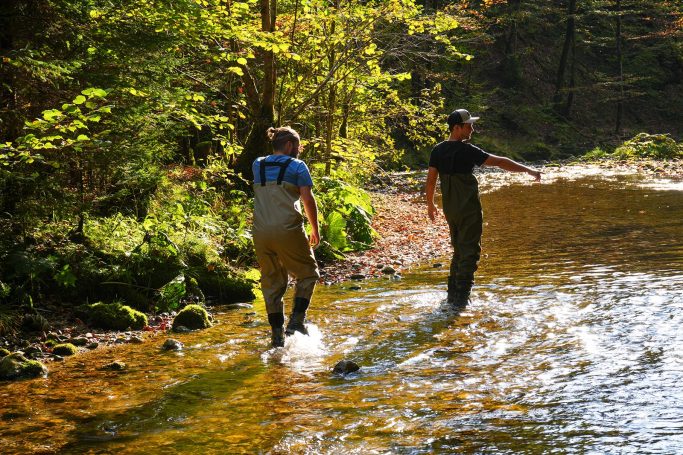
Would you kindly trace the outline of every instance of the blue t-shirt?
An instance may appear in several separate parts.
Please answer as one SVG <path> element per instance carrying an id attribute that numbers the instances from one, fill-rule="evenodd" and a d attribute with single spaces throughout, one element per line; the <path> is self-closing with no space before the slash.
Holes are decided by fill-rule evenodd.
<path id="1" fill-rule="evenodd" d="M 308 168 L 304 162 L 298 159 L 292 159 L 285 171 L 283 180 L 299 187 L 308 186 L 313 186 L 312 179 Z M 291 157 L 284 155 L 269 155 L 265 157 L 260 157 L 255 160 L 252 166 L 255 184 L 261 184 L 260 173 L 260 163 L 263 159 L 267 162 L 284 162 Z M 266 166 L 265 169 L 266 182 L 277 181 L 278 176 L 281 168 L 278 166 Z"/>

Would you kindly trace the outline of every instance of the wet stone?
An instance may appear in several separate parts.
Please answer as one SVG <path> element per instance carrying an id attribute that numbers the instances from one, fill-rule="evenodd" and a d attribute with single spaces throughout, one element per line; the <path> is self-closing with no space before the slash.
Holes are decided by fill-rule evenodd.
<path id="1" fill-rule="evenodd" d="M 92 342 L 86 345 L 86 347 L 87 349 L 92 350 L 96 349 L 99 345 L 99 343 L 97 342 Z"/>
<path id="2" fill-rule="evenodd" d="M 179 333 L 188 333 L 192 331 L 188 328 L 184 326 L 178 326 L 174 328 L 173 331 Z"/>
<path id="3" fill-rule="evenodd" d="M 358 371 L 361 367 L 356 363 L 349 360 L 341 360 L 334 366 L 333 371 L 334 374 L 344 375 Z"/>
<path id="4" fill-rule="evenodd" d="M 235 303 L 233 304 L 224 305 L 226 309 L 249 309 L 253 308 L 253 304 L 243 303 Z"/>
<path id="5" fill-rule="evenodd" d="M 57 362 L 62 362 L 64 359 L 65 358 L 59 355 L 53 354 L 52 359 Z"/>
<path id="6" fill-rule="evenodd" d="M 162 350 L 177 351 L 182 350 L 183 346 L 183 343 L 177 340 L 173 339 L 167 339 L 162 346 Z"/>
<path id="7" fill-rule="evenodd" d="M 88 343 L 88 339 L 84 337 L 76 337 L 78 338 L 73 338 L 69 340 L 70 343 L 76 346 L 82 347 L 87 345 Z"/>
<path id="8" fill-rule="evenodd" d="M 124 370 L 128 366 L 123 362 L 117 360 L 103 366 L 102 369 L 105 370 L 116 371 L 120 371 Z"/>
<path id="9" fill-rule="evenodd" d="M 144 342 L 143 338 L 137 335 L 134 335 L 130 337 L 128 341 L 131 343 L 135 344 L 139 344 Z"/>
<path id="10" fill-rule="evenodd" d="M 365 275 L 361 274 L 353 274 L 348 277 L 352 280 L 361 280 L 365 279 Z"/>
<path id="11" fill-rule="evenodd" d="M 434 268 L 439 268 L 443 267 L 443 264 L 441 263 L 435 263 L 431 266 Z"/>
<path id="12" fill-rule="evenodd" d="M 43 356 L 43 352 L 42 351 L 39 347 L 35 346 L 30 346 L 32 347 L 29 347 L 24 350 L 24 354 L 27 358 L 32 359 L 36 359 Z"/>
<path id="13" fill-rule="evenodd" d="M 380 270 L 384 274 L 395 274 L 396 272 L 396 270 L 392 267 L 390 266 L 386 266 Z"/>

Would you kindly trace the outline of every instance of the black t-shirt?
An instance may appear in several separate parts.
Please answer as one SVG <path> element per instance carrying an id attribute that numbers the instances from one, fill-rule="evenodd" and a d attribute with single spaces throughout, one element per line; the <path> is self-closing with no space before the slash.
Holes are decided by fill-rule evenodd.
<path id="1" fill-rule="evenodd" d="M 473 145 L 459 141 L 445 141 L 436 145 L 432 151 L 430 156 L 429 167 L 435 167 L 440 174 L 471 174 L 473 170 L 474 166 L 481 166 L 490 155 L 481 149 Z"/>

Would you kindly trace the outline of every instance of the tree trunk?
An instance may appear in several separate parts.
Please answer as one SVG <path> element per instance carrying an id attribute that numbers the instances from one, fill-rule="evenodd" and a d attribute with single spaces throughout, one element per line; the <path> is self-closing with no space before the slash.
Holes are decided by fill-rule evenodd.
<path id="1" fill-rule="evenodd" d="M 324 155 L 325 169 L 325 175 L 329 176 L 331 172 L 331 165 L 332 145 L 334 125 L 334 114 L 336 107 L 336 86 L 332 84 L 329 91 L 325 137 L 325 151 Z M 334 66 L 336 61 L 336 53 L 334 47 L 334 43 L 329 55 L 329 66 L 331 70 Z M 330 36 L 334 36 L 336 31 L 336 21 L 332 19 L 330 30 Z M 335 0 L 335 7 L 339 7 L 339 2 Z"/>
<path id="2" fill-rule="evenodd" d="M 620 134 L 622 125 L 624 90 L 623 60 L 622 47 L 622 30 L 621 7 L 621 0 L 616 0 L 615 8 L 616 12 L 615 19 L 616 17 L 616 50 L 619 74 L 618 75 L 620 93 L 617 102 L 615 129 L 615 134 Z"/>
<path id="3" fill-rule="evenodd" d="M 565 74 L 570 51 L 571 51 L 572 42 L 574 41 L 575 27 L 576 0 L 569 0 L 567 10 L 567 20 L 565 38 L 558 68 L 555 87 L 555 92 L 553 98 L 553 104 L 557 112 L 560 112 L 563 94 L 562 93 L 565 88 Z"/>
<path id="4" fill-rule="evenodd" d="M 261 95 L 257 106 L 252 106 L 253 124 L 244 148 L 236 163 L 236 169 L 244 178 L 251 179 L 251 164 L 257 157 L 267 154 L 270 150 L 266 132 L 269 127 L 274 126 L 275 113 L 276 69 L 275 57 L 273 51 L 262 51 L 263 68 L 264 72 Z M 268 32 L 274 32 L 276 17 L 276 0 L 261 0 L 261 12 L 262 30 Z"/>

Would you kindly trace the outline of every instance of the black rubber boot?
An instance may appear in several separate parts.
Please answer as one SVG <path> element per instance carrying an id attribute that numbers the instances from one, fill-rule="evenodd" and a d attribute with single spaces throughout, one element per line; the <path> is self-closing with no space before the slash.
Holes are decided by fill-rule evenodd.
<path id="1" fill-rule="evenodd" d="M 453 304 L 455 302 L 456 298 L 457 287 L 457 283 L 454 277 L 450 276 L 449 275 L 447 286 L 448 284 L 447 291 L 447 301 L 449 304 Z"/>
<path id="2" fill-rule="evenodd" d="M 472 281 L 466 281 L 458 280 L 456 283 L 456 288 L 454 301 L 452 303 L 454 307 L 461 308 L 467 306 L 470 302 L 470 298 L 471 290 L 473 283 Z"/>
<path id="3" fill-rule="evenodd" d="M 272 347 L 284 347 L 285 340 L 284 323 L 284 313 L 273 313 L 268 315 L 268 319 L 271 326 L 271 339 Z"/>
<path id="4" fill-rule="evenodd" d="M 294 334 L 294 332 L 299 332 L 305 335 L 309 335 L 304 323 L 307 309 L 310 303 L 310 300 L 305 298 L 297 297 L 294 301 L 294 307 L 289 319 L 286 330 L 286 335 L 290 336 Z"/>

